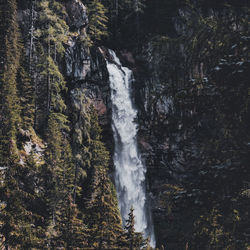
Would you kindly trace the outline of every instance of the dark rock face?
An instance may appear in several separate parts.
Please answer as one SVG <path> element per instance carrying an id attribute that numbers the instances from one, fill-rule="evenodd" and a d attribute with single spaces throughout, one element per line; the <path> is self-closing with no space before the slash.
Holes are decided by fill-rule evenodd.
<path id="1" fill-rule="evenodd" d="M 88 64 L 83 64 L 82 71 L 76 69 L 76 72 L 83 72 L 83 73 L 71 78 L 72 83 L 75 87 L 71 92 L 72 95 L 74 95 L 74 91 L 77 89 L 96 107 L 100 120 L 102 126 L 110 126 L 110 120 L 109 116 L 111 111 L 110 102 L 110 91 L 109 86 L 108 73 L 106 67 L 106 62 L 103 54 L 100 48 L 95 48 L 90 52 L 84 55 L 87 56 L 82 58 L 83 62 L 88 60 Z M 77 50 L 72 53 L 72 57 L 78 57 L 79 55 Z M 67 56 L 66 58 L 66 65 L 67 63 Z"/>
<path id="2" fill-rule="evenodd" d="M 77 60 L 73 59 L 72 60 L 74 67 L 71 68 L 74 73 L 68 75 L 71 87 L 70 96 L 70 102 L 72 110 L 72 116 L 73 136 L 75 152 L 75 155 L 80 155 L 80 148 L 76 145 L 80 145 L 84 131 L 84 121 L 86 118 L 86 114 L 85 109 L 92 105 L 96 108 L 99 119 L 99 122 L 102 127 L 103 140 L 111 153 L 113 149 L 113 138 L 111 126 L 111 108 L 110 97 L 109 78 L 106 66 L 105 57 L 101 48 L 92 48 L 90 52 L 86 47 L 82 46 L 78 40 L 73 48 L 71 47 L 67 49 L 66 56 L 66 68 L 70 69 L 70 64 L 68 60 L 69 55 Z"/>
<path id="3" fill-rule="evenodd" d="M 88 47 L 87 49 L 79 39 L 75 38 L 70 38 L 72 39 L 68 42 L 69 46 L 66 51 L 65 57 L 66 67 L 66 75 L 71 78 L 69 79 L 80 80 L 84 80 L 86 76 L 90 71 L 90 55 Z"/>
<path id="4" fill-rule="evenodd" d="M 74 37 L 70 37 L 68 43 L 68 47 L 65 54 L 66 70 L 66 75 L 74 81 L 77 80 L 84 80 L 86 76 L 90 71 L 90 54 L 88 46 L 84 42 L 86 35 L 86 30 L 85 28 L 88 24 L 87 8 L 78 0 L 70 0 L 66 5 L 67 12 L 68 14 L 67 19 L 70 29 L 78 31 L 78 35 Z"/>
<path id="5" fill-rule="evenodd" d="M 179 109 L 177 100 L 174 94 L 172 85 L 177 83 L 171 74 L 165 76 L 167 80 L 162 79 L 162 64 L 163 56 L 152 49 L 151 44 L 148 44 L 141 53 L 135 74 L 136 74 L 136 82 L 134 89 L 136 103 L 139 108 L 139 114 L 138 118 L 140 126 L 138 136 L 139 145 L 147 168 L 147 189 L 152 209 L 152 214 L 155 230 L 157 245 L 159 247 L 163 245 L 170 249 L 185 249 L 188 239 L 192 233 L 192 226 L 196 211 L 188 209 L 187 204 L 181 204 L 181 199 L 189 194 L 191 199 L 192 192 L 188 193 L 182 185 L 188 180 L 191 182 L 196 182 L 195 177 L 191 175 L 193 165 L 198 164 L 201 157 L 199 148 L 198 123 L 191 128 L 184 123 L 189 119 L 194 119 L 194 112 L 193 108 L 183 111 Z M 185 72 L 181 72 L 181 65 L 175 65 L 171 60 L 165 64 L 168 73 L 171 73 L 171 68 L 178 68 L 180 75 Z M 182 57 L 181 44 L 175 51 L 177 57 Z M 172 194 L 175 200 L 168 200 L 167 194 Z M 178 91 L 181 91 L 182 85 L 173 87 Z M 172 48 L 168 48 L 170 54 Z M 183 237 L 180 241 L 180 236 Z"/>
<path id="6" fill-rule="evenodd" d="M 201 249 L 196 246 L 197 242 L 191 243 L 197 233 L 195 226 L 200 222 L 200 218 L 205 215 L 213 216 L 214 207 L 221 209 L 225 214 L 223 220 L 228 221 L 233 207 L 237 207 L 236 201 L 243 186 L 240 182 L 247 182 L 248 177 L 244 176 L 247 171 L 244 163 L 247 159 L 246 137 L 239 135 L 246 132 L 244 123 L 249 124 L 248 115 L 249 111 L 243 108 L 249 97 L 243 93 L 247 91 L 248 65 L 248 58 L 244 48 L 239 52 L 234 48 L 246 43 L 244 36 L 230 45 L 226 50 L 220 51 L 221 57 L 214 58 L 208 63 L 196 61 L 197 57 L 189 59 L 187 48 L 188 40 L 167 43 L 162 55 L 159 48 L 155 49 L 151 43 L 145 44 L 140 54 L 136 56 L 135 69 L 136 81 L 134 87 L 135 100 L 139 110 L 138 119 L 140 125 L 138 139 L 140 148 L 147 168 L 148 192 L 151 201 L 157 244 L 159 248 L 162 244 L 168 249 Z M 243 112 L 241 126 L 235 117 L 240 117 Z M 226 123 L 230 128 L 230 140 L 228 136 Z M 203 247 L 210 243 L 200 241 Z M 241 142 L 236 146 L 239 137 L 241 137 Z M 242 158 L 237 152 L 240 147 Z M 186 31 L 178 29 L 180 33 Z"/>
<path id="7" fill-rule="evenodd" d="M 111 131 L 110 119 L 111 119 L 110 93 L 105 57 L 103 51 L 99 48 L 94 47 L 90 50 L 86 42 L 86 27 L 88 24 L 87 8 L 78 0 L 70 0 L 66 5 L 68 16 L 68 24 L 72 30 L 77 30 L 79 34 L 75 37 L 71 37 L 68 42 L 68 47 L 65 54 L 65 73 L 70 83 L 71 87 L 70 97 L 72 104 L 73 112 L 76 112 L 75 117 L 79 117 L 75 121 L 75 127 L 80 130 L 83 124 L 76 124 L 81 120 L 85 117 L 79 118 L 84 115 L 84 111 L 81 115 L 82 109 L 82 105 L 87 102 L 93 104 L 97 110 L 100 123 L 103 128 L 103 135 L 106 137 L 112 136 Z M 112 148 L 112 143 L 108 143 L 107 147 Z M 105 141 L 113 141 L 108 139 Z M 78 112 L 80 116 L 77 116 Z"/>
<path id="8" fill-rule="evenodd" d="M 71 0 L 66 3 L 66 6 L 68 14 L 68 23 L 69 23 L 71 28 L 74 29 L 78 30 L 82 28 L 87 26 L 88 22 L 87 10 L 80 0 Z"/>

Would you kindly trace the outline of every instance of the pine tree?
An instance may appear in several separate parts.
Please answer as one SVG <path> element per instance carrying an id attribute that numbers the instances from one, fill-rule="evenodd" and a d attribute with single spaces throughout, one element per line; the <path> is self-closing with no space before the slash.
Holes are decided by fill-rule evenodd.
<path id="1" fill-rule="evenodd" d="M 2 31 L 3 37 L 3 42 L 0 46 L 1 46 L 1 54 L 3 51 L 3 58 L 1 58 L 0 81 L 0 141 L 0 166 L 5 167 L 9 167 L 8 160 L 9 155 L 17 150 L 16 146 L 16 142 L 17 128 L 20 123 L 20 107 L 17 92 L 16 76 L 19 65 L 20 52 L 19 39 L 20 36 L 18 26 L 17 19 L 16 1 L 12 0 L 7 0 L 2 3 L 5 5 L 1 14 L 4 18 L 4 22 L 6 23 L 5 30 Z"/>
<path id="2" fill-rule="evenodd" d="M 46 180 L 46 194 L 49 212 L 52 217 L 52 224 L 55 225 L 57 218 L 57 210 L 59 205 L 60 207 L 60 202 L 66 198 L 68 194 L 73 193 L 74 181 L 74 166 L 72 156 L 71 148 L 68 142 L 67 138 L 64 138 L 62 132 L 60 124 L 60 120 L 57 120 L 57 116 L 52 113 L 49 118 L 48 125 L 47 137 L 47 141 L 48 145 L 45 153 L 46 155 L 46 162 L 44 170 L 45 170 L 44 174 L 48 176 Z"/>
<path id="3" fill-rule="evenodd" d="M 47 114 L 47 119 L 51 112 L 53 112 L 53 116 L 56 116 L 58 121 L 60 121 L 60 128 L 67 128 L 66 123 L 67 123 L 67 119 L 65 115 L 62 113 L 66 110 L 66 106 L 62 97 L 62 91 L 67 89 L 66 88 L 66 83 L 63 76 L 51 56 L 44 55 L 41 59 L 42 63 L 38 65 L 40 71 L 40 75 L 43 79 L 43 83 L 46 83 L 46 85 L 41 85 L 43 86 L 39 87 L 44 89 L 46 94 L 46 99 L 45 103 L 46 107 L 40 107 L 44 110 L 40 110 Z M 44 99 L 44 94 L 42 94 L 42 99 Z"/>
<path id="4" fill-rule="evenodd" d="M 0 50 L 1 54 L 0 83 L 0 105 L 0 155 L 1 177 L 1 187 L 0 198 L 2 205 L 2 210 L 0 215 L 0 219 L 2 224 L 0 231 L 3 236 L 4 246 L 6 250 L 10 246 L 16 246 L 20 237 L 22 229 L 19 226 L 26 221 L 24 218 L 26 210 L 22 201 L 22 196 L 23 194 L 19 186 L 17 177 L 20 166 L 18 163 L 19 159 L 17 152 L 16 140 L 17 130 L 20 120 L 20 108 L 18 100 L 17 91 L 16 76 L 19 65 L 20 50 L 19 43 L 19 33 L 17 19 L 16 1 L 12 0 L 8 0 L 4 1 L 1 1 L 1 11 L 0 19 L 5 23 L 1 25 L 1 39 Z M 18 217 L 16 213 L 20 213 Z"/>
<path id="5" fill-rule="evenodd" d="M 22 60 L 19 68 L 17 77 L 19 94 L 20 98 L 21 114 L 22 122 L 22 126 L 24 129 L 28 129 L 34 125 L 35 105 L 35 98 L 34 87 L 32 86 L 32 82 L 30 77 L 28 73 L 28 69 L 25 66 L 25 60 Z"/>
<path id="6" fill-rule="evenodd" d="M 146 242 L 143 238 L 143 237 L 142 233 L 138 232 L 135 232 L 135 221 L 134 210 L 132 206 L 128 215 L 128 220 L 126 220 L 125 231 L 126 229 L 125 237 L 129 244 L 129 249 L 131 250 L 140 249 L 145 246 Z"/>
<path id="7" fill-rule="evenodd" d="M 87 245 L 87 238 L 89 237 L 88 232 L 86 225 L 84 225 L 82 220 L 79 216 L 79 212 L 76 204 L 73 204 L 71 195 L 68 195 L 66 203 L 65 204 L 65 200 L 61 201 L 64 204 L 62 204 L 58 222 L 56 227 L 59 235 L 54 239 L 54 246 L 57 247 L 63 247 L 63 248 L 68 250 L 79 249 L 83 249 L 88 246 Z"/>
<path id="8" fill-rule="evenodd" d="M 12 166 L 6 172 L 5 170 L 4 184 L 2 184 L 0 189 L 1 193 L 1 201 L 4 201 L 5 204 L 3 206 L 0 217 L 0 220 L 2 224 L 0 231 L 4 238 L 4 243 L 5 249 L 9 249 L 9 247 L 17 247 L 21 242 L 23 230 L 30 225 L 28 222 L 32 216 L 28 217 L 28 214 L 25 208 L 25 205 L 22 199 L 23 199 L 24 194 L 18 185 L 17 178 L 17 174 L 19 170 L 19 166 L 15 163 L 15 159 L 9 159 Z"/>
<path id="9" fill-rule="evenodd" d="M 65 51 L 64 45 L 67 41 L 69 28 L 64 20 L 66 13 L 62 4 L 56 1 L 49 1 L 45 0 L 38 2 L 37 8 L 40 14 L 37 23 L 38 29 L 36 29 L 34 33 L 39 40 L 39 45 L 37 50 L 40 51 L 40 56 L 38 64 L 38 68 L 41 83 L 37 92 L 38 97 L 43 101 L 42 105 L 38 106 L 39 110 L 37 119 L 41 118 L 44 123 L 44 119 L 48 119 L 49 114 L 52 112 L 57 116 L 57 120 L 61 120 L 61 127 L 65 125 L 66 121 L 66 118 L 63 114 L 66 108 L 64 101 L 62 97 L 62 92 L 66 90 L 66 83 L 63 76 L 60 71 L 57 64 L 57 60 L 61 58 Z M 44 113 L 46 114 L 44 118 Z"/>
<path id="10" fill-rule="evenodd" d="M 107 170 L 109 162 L 109 155 L 101 139 L 101 129 L 98 120 L 97 112 L 92 104 L 86 103 L 86 110 L 84 126 L 84 136 L 85 140 L 83 151 L 83 159 L 88 163 L 84 166 L 88 173 L 88 179 L 91 180 L 90 185 L 84 186 L 83 189 L 87 190 L 85 197 L 88 196 L 88 200 L 86 204 L 87 210 L 86 208 L 87 219 L 90 231 L 89 245 L 99 249 L 111 249 L 120 248 L 122 241 L 124 238 L 122 235 L 124 232 L 122 228 L 120 215 L 118 207 L 118 204 L 113 186 L 107 175 Z"/>
<path id="11" fill-rule="evenodd" d="M 106 170 L 102 167 L 96 167 L 94 176 L 91 188 L 92 188 L 93 192 L 91 197 L 87 205 L 87 211 L 88 219 L 90 230 L 90 236 L 89 243 L 97 249 L 114 249 L 119 248 L 119 237 L 123 232 L 119 210 L 115 199 L 112 193 L 110 180 L 108 179 Z"/>
<path id="12" fill-rule="evenodd" d="M 100 0 L 93 0 L 89 2 L 88 1 L 87 6 L 89 14 L 89 19 L 88 34 L 89 34 L 92 41 L 94 42 L 99 41 L 104 37 L 108 36 L 107 25 L 108 19 L 106 13 L 107 15 L 107 10 L 101 2 Z"/>
<path id="13" fill-rule="evenodd" d="M 111 37 L 110 42 L 116 41 L 116 44 L 113 45 L 116 46 L 118 42 L 124 43 L 122 42 L 126 41 L 125 44 L 127 47 L 130 43 L 133 47 L 136 41 L 137 45 L 142 35 L 142 29 L 141 25 L 142 19 L 146 5 L 146 0 L 103 0 L 102 2 L 108 11 L 107 10 L 108 22 L 108 30 L 111 31 L 112 39 Z"/>
<path id="14" fill-rule="evenodd" d="M 135 13 L 144 13 L 144 9 L 146 8 L 145 0 L 105 0 L 103 1 L 102 1 L 104 5 L 109 11 L 109 15 L 111 19 L 112 19 L 121 15 L 122 16 L 127 18 Z"/>
<path id="15" fill-rule="evenodd" d="M 25 249 L 29 248 L 35 244 L 40 239 L 36 234 L 39 231 L 35 224 L 35 216 L 29 206 L 30 202 L 34 200 L 34 190 L 26 188 L 30 177 L 32 180 L 32 169 L 34 166 L 20 162 L 19 152 L 17 146 L 17 136 L 21 123 L 20 114 L 21 110 L 17 87 L 17 78 L 21 86 L 21 79 L 27 83 L 28 76 L 20 67 L 20 52 L 22 47 L 20 43 L 20 37 L 17 19 L 17 10 L 16 1 L 12 0 L 1 1 L 1 13 L 0 17 L 5 25 L 1 25 L 1 45 L 0 49 L 1 53 L 0 86 L 1 92 L 0 96 L 1 112 L 0 118 L 1 122 L 0 133 L 0 155 L 1 177 L 0 191 L 1 209 L 0 220 L 2 224 L 0 230 L 3 240 L 3 244 L 6 249 L 12 248 Z M 30 93 L 29 82 L 24 94 L 26 102 L 26 93 Z"/>
<path id="16" fill-rule="evenodd" d="M 69 28 L 64 19 L 66 15 L 65 7 L 62 4 L 55 0 L 55 1 L 42 0 L 37 3 L 37 7 L 39 14 L 38 24 L 37 24 L 40 28 L 36 29 L 35 34 L 38 38 L 42 40 L 47 46 L 48 52 L 48 56 L 51 56 L 56 61 L 57 53 L 62 56 L 65 50 L 64 45 L 67 41 L 69 32 Z"/>
<path id="17" fill-rule="evenodd" d="M 90 121 L 90 128 L 89 135 L 91 139 L 89 145 L 89 149 L 91 153 L 92 157 L 91 158 L 91 167 L 92 169 L 96 167 L 103 166 L 101 167 L 107 168 L 109 163 L 109 159 L 110 159 L 109 153 L 105 147 L 104 143 L 101 140 L 101 128 L 99 124 L 97 113 L 93 105 L 91 105 L 89 109 Z"/>
<path id="18" fill-rule="evenodd" d="M 41 223 L 42 219 L 35 208 L 35 204 L 40 199 L 38 194 L 36 191 L 37 187 L 34 180 L 38 179 L 36 164 L 31 154 L 23 164 L 18 163 L 19 157 L 16 155 L 12 154 L 9 158 L 11 165 L 4 173 L 3 181 L 0 187 L 2 206 L 0 217 L 0 220 L 2 224 L 0 231 L 4 238 L 4 243 L 6 250 L 8 247 L 20 249 L 29 249 L 43 245 L 44 231 Z"/>
<path id="19" fill-rule="evenodd" d="M 102 166 L 105 168 L 107 168 L 110 159 L 109 154 L 104 144 L 101 140 L 101 128 L 99 124 L 97 113 L 94 106 L 88 102 L 84 106 L 84 111 L 82 114 L 83 117 L 82 122 L 82 131 L 80 135 L 82 137 L 77 139 L 83 143 L 78 147 L 82 147 L 81 154 L 82 161 L 81 162 L 82 168 L 86 171 L 91 175 L 91 171 L 95 169 L 96 166 Z"/>

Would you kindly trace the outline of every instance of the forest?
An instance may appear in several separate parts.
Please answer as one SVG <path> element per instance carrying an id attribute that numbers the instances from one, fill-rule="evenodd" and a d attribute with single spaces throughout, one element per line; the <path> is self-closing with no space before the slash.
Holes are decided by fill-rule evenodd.
<path id="1" fill-rule="evenodd" d="M 177 250 L 250 250 L 250 51 L 250 0 L 35 0 L 0 0 L 0 249 L 10 250 L 15 249 L 64 249 Z M 143 217 L 146 222 L 145 230 L 138 231 L 140 221 L 138 217 L 137 204 L 126 195 L 130 186 L 121 188 L 117 164 L 124 161 L 116 157 L 125 147 L 121 133 L 114 123 L 114 119 L 121 119 L 126 129 L 132 126 L 131 138 L 134 148 L 125 155 L 141 172 L 134 182 L 141 189 L 133 190 L 141 199 Z M 131 102 L 131 122 L 118 117 L 114 99 L 117 91 L 112 89 L 112 82 L 119 73 L 127 86 L 128 98 Z M 130 200 L 129 206 L 123 203 Z"/>

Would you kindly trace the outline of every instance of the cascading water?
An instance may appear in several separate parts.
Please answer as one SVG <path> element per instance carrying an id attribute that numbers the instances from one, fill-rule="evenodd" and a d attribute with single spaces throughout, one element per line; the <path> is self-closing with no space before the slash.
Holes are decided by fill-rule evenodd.
<path id="1" fill-rule="evenodd" d="M 145 180 L 146 167 L 142 163 L 137 148 L 137 126 L 134 121 L 137 116 L 137 111 L 133 106 L 130 94 L 130 85 L 133 80 L 133 76 L 132 71 L 127 68 L 122 66 L 114 51 L 109 50 L 109 54 L 113 57 L 113 62 L 107 62 L 107 67 L 109 74 L 109 78 L 111 91 L 112 111 L 112 126 L 114 137 L 115 147 L 113 159 L 116 170 L 115 175 L 115 179 L 119 202 L 119 205 L 123 222 L 127 219 L 131 207 L 133 206 L 135 218 L 135 230 L 138 232 L 143 232 L 146 237 L 150 237 L 150 243 L 153 248 L 155 245 L 155 240 L 153 227 L 150 214 L 146 207 Z"/>

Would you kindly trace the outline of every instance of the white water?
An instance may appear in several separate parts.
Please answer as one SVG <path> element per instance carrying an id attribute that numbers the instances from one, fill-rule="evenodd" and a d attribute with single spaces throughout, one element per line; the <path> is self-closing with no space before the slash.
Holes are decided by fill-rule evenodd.
<path id="1" fill-rule="evenodd" d="M 149 211 L 146 207 L 145 180 L 146 167 L 142 163 L 137 148 L 137 126 L 134 119 L 137 117 L 137 111 L 133 106 L 130 94 L 130 85 L 133 80 L 132 71 L 127 68 L 122 66 L 114 51 L 110 50 L 108 51 L 113 58 L 114 63 L 107 62 L 107 68 L 109 72 L 109 78 L 111 91 L 112 111 L 112 126 L 114 137 L 115 147 L 113 159 L 116 170 L 115 173 L 115 179 L 121 214 L 124 223 L 128 217 L 129 210 L 133 205 L 135 218 L 135 230 L 138 232 L 143 232 L 145 236 L 151 239 L 150 243 L 152 247 L 155 247 L 155 240 L 153 227 Z"/>

